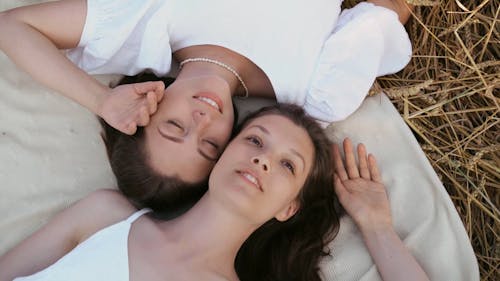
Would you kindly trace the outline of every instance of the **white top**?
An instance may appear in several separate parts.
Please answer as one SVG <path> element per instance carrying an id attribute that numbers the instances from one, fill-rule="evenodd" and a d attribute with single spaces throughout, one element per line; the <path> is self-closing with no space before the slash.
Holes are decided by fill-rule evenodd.
<path id="1" fill-rule="evenodd" d="M 117 223 L 100 230 L 81 243 L 70 252 L 53 264 L 45 269 L 39 272 L 29 276 L 16 278 L 12 281 L 64 281 L 68 280 L 75 281 L 101 281 L 129 281 L 128 238 L 131 226 L 134 221 L 142 215 L 152 210 L 148 209 L 143 209 L 136 212 L 126 219 Z"/>
<path id="2" fill-rule="evenodd" d="M 160 76 L 176 74 L 178 65 L 172 58 L 172 52 L 190 46 L 206 44 L 222 46 L 245 56 L 262 69 L 270 79 L 278 101 L 303 105 L 308 113 L 319 120 L 329 122 L 343 119 L 353 112 L 361 103 L 376 77 L 398 71 L 408 63 L 411 55 L 411 46 L 406 32 L 393 11 L 367 3 L 361 3 L 352 9 L 346 10 L 339 17 L 341 0 L 263 0 L 245 1 L 223 0 L 88 0 L 87 17 L 82 36 L 77 48 L 68 51 L 68 57 L 81 68 L 92 74 L 116 73 L 132 75 L 148 69 Z"/>

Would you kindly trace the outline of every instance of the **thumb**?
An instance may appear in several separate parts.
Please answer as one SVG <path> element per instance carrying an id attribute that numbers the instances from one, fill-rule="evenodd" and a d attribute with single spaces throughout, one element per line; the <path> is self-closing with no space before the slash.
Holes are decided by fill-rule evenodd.
<path id="1" fill-rule="evenodd" d="M 119 130 L 128 135 L 133 135 L 135 134 L 137 130 L 137 126 L 135 122 L 132 122 L 128 124 L 122 129 L 124 130 Z"/>

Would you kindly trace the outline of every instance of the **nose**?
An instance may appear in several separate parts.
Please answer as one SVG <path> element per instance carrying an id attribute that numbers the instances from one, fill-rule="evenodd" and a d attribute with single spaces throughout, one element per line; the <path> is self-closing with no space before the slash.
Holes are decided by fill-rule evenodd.
<path id="1" fill-rule="evenodd" d="M 252 163 L 258 165 L 263 171 L 268 172 L 270 171 L 270 164 L 267 158 L 262 155 L 260 155 L 252 158 L 251 161 Z"/>
<path id="2" fill-rule="evenodd" d="M 207 125 L 210 121 L 211 119 L 210 115 L 203 111 L 199 110 L 195 110 L 192 114 L 193 115 L 193 119 L 195 123 L 198 127 L 203 127 Z"/>

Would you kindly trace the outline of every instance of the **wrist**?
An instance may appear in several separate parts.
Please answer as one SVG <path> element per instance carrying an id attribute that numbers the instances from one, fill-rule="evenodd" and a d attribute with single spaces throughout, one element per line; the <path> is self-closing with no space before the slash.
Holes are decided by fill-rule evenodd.
<path id="1" fill-rule="evenodd" d="M 102 104 L 104 103 L 105 97 L 109 94 L 110 88 L 99 83 L 93 91 L 91 91 L 91 99 L 89 100 L 90 104 L 87 106 L 91 112 L 92 111 L 95 114 L 101 117 L 102 117 Z"/>
<path id="2" fill-rule="evenodd" d="M 389 218 L 385 220 L 367 220 L 363 222 L 358 222 L 358 226 L 363 236 L 369 236 L 387 234 L 393 232 L 394 232 L 394 228 L 393 228 L 391 219 Z"/>

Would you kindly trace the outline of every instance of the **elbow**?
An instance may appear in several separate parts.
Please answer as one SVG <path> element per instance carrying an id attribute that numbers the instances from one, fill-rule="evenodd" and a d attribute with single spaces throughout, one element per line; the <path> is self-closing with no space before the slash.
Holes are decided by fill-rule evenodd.
<path id="1" fill-rule="evenodd" d="M 398 12 L 399 19 L 400 21 L 403 25 L 407 23 L 407 22 L 411 16 L 414 9 L 414 6 L 408 3 L 404 2 L 397 8 L 399 8 L 397 14 Z"/>
<path id="2" fill-rule="evenodd" d="M 397 13 L 399 20 L 402 24 L 406 24 L 406 23 L 409 19 L 411 16 L 414 9 L 414 5 L 410 4 L 405 0 L 368 0 L 366 1 L 372 3 L 375 5 L 383 7 L 391 10 Z"/>
<path id="3" fill-rule="evenodd" d="M 400 21 L 403 25 L 407 23 L 407 22 L 411 16 L 414 9 L 414 5 L 410 4 L 405 0 L 392 0 L 395 12 L 397 13 Z"/>

